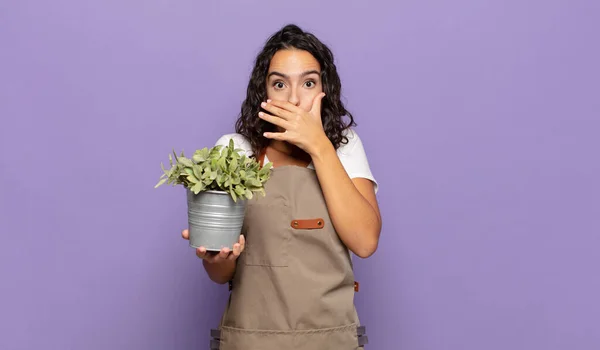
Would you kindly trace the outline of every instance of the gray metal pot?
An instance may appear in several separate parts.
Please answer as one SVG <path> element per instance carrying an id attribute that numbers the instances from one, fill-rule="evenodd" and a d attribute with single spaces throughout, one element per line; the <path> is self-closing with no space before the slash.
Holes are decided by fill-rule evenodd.
<path id="1" fill-rule="evenodd" d="M 236 203 L 227 192 L 221 191 L 206 191 L 195 194 L 186 188 L 188 211 L 189 239 L 189 246 L 195 248 L 203 246 L 209 251 L 219 251 L 226 246 L 232 249 L 234 244 L 238 242 L 241 231 L 245 213 L 246 203 L 248 201 L 238 199 Z"/>

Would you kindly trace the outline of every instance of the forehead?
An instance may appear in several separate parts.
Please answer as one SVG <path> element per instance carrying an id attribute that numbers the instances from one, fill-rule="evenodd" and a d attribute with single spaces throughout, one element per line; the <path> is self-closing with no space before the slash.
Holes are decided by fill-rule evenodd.
<path id="1" fill-rule="evenodd" d="M 277 51 L 271 60 L 269 68 L 269 72 L 276 71 L 288 75 L 294 75 L 302 73 L 309 70 L 315 70 L 320 71 L 320 65 L 313 55 L 306 51 L 293 49 L 286 49 Z"/>

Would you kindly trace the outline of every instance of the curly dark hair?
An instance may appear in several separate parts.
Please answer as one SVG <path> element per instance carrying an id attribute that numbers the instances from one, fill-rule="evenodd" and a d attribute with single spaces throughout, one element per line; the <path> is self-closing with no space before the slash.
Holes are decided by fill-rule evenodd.
<path id="1" fill-rule="evenodd" d="M 341 92 L 341 83 L 331 50 L 312 34 L 304 31 L 296 25 L 290 24 L 285 26 L 269 38 L 261 52 L 257 56 L 247 89 L 247 95 L 241 107 L 241 112 L 235 124 L 236 132 L 247 138 L 251 145 L 253 154 L 257 155 L 269 145 L 270 140 L 264 137 L 262 133 L 276 130 L 274 125 L 258 118 L 258 114 L 261 109 L 260 104 L 266 100 L 266 81 L 271 59 L 277 51 L 284 49 L 295 49 L 307 51 L 314 56 L 321 66 L 321 77 L 323 92 L 327 95 L 322 99 L 321 115 L 325 133 L 336 149 L 343 143 L 348 143 L 348 138 L 343 135 L 343 131 L 356 125 L 353 116 L 345 107 L 340 98 Z M 350 119 L 346 124 L 343 120 L 344 116 Z"/>

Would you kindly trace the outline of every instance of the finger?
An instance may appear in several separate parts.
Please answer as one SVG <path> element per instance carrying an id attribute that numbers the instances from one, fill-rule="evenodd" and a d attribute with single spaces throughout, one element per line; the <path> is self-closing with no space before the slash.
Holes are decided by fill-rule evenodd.
<path id="1" fill-rule="evenodd" d="M 189 240 L 189 231 L 188 229 L 184 229 L 183 231 L 182 229 L 182 237 L 187 240 Z"/>
<path id="2" fill-rule="evenodd" d="M 246 243 L 245 238 L 245 236 L 244 235 L 240 235 L 239 243 L 240 245 L 240 253 L 244 251 Z"/>
<path id="3" fill-rule="evenodd" d="M 299 107 L 287 101 L 271 100 L 267 100 L 267 105 L 272 105 L 283 110 L 290 112 L 291 116 L 304 113 L 305 111 L 303 110 Z"/>
<path id="4" fill-rule="evenodd" d="M 196 249 L 196 254 L 199 258 L 204 259 L 206 258 L 206 253 L 207 253 L 205 248 L 204 247 L 200 247 Z"/>
<path id="5" fill-rule="evenodd" d="M 275 105 L 269 100 L 268 99 L 269 103 L 265 103 L 265 102 L 261 103 L 261 107 L 272 114 L 286 120 L 290 120 L 295 114 L 290 112 Z"/>
<path id="6" fill-rule="evenodd" d="M 259 112 L 259 117 L 264 120 L 268 122 L 277 126 L 279 126 L 287 130 L 290 126 L 290 125 L 285 119 L 267 114 L 263 112 Z"/>
<path id="7" fill-rule="evenodd" d="M 231 253 L 227 258 L 227 259 L 232 260 L 234 260 L 238 258 L 240 254 L 240 245 L 239 243 L 235 243 L 233 247 L 232 255 Z"/>
<path id="8" fill-rule="evenodd" d="M 319 93 L 321 94 L 317 95 L 313 101 L 313 104 L 311 109 L 311 113 L 316 116 L 320 116 L 321 111 L 322 101 L 325 96 L 325 93 Z"/>
<path id="9" fill-rule="evenodd" d="M 263 136 L 269 139 L 277 140 L 282 141 L 288 141 L 288 136 L 287 138 L 286 133 L 280 133 L 266 132 L 262 134 L 264 135 Z"/>
<path id="10" fill-rule="evenodd" d="M 230 252 L 230 249 L 227 247 L 224 248 L 223 247 L 218 255 L 218 258 L 221 259 L 226 259 L 228 256 Z"/>

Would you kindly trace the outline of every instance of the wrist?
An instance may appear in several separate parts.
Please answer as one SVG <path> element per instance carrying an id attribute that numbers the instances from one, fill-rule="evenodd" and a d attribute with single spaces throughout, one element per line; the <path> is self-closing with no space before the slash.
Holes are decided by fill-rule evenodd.
<path id="1" fill-rule="evenodd" d="M 313 163 L 319 162 L 326 158 L 330 153 L 335 152 L 333 145 L 326 135 L 324 133 L 314 144 L 312 151 L 310 153 Z"/>

